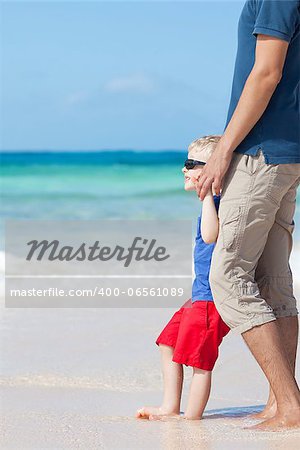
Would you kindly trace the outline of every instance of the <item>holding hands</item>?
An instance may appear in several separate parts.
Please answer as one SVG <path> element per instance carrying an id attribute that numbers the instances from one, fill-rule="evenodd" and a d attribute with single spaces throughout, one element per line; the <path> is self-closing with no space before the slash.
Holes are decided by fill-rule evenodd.
<path id="1" fill-rule="evenodd" d="M 193 179 L 197 193 L 197 194 L 202 202 L 212 187 L 216 194 L 219 195 L 221 190 L 224 177 L 227 171 L 231 161 L 232 157 L 232 152 L 225 152 L 219 143 L 211 156 L 202 170 L 198 177 Z"/>

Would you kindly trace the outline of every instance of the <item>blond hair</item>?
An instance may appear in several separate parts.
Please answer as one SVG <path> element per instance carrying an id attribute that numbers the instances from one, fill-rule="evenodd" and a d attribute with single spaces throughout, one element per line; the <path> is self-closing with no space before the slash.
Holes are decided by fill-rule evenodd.
<path id="1" fill-rule="evenodd" d="M 196 159 L 205 162 L 207 162 L 210 157 L 215 149 L 221 137 L 220 135 L 207 135 L 209 136 L 204 136 L 193 141 L 188 147 L 188 154 L 192 153 L 193 159 Z"/>

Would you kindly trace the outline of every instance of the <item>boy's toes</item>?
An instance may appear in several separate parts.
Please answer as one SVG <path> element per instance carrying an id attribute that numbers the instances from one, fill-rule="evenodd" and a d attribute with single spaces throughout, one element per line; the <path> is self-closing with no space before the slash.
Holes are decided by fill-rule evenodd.
<path id="1" fill-rule="evenodd" d="M 136 418 L 145 419 L 149 419 L 150 414 L 158 414 L 160 409 L 161 408 L 151 407 L 146 406 L 137 410 L 136 414 Z"/>
<path id="2" fill-rule="evenodd" d="M 141 409 L 138 409 L 135 415 L 136 418 L 148 418 L 148 417 L 145 412 L 145 409 L 143 408 L 139 408 Z"/>

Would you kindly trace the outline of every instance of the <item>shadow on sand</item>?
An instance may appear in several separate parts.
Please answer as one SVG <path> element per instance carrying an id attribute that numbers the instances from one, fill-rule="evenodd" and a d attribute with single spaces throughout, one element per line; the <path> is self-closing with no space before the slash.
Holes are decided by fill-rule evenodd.
<path id="1" fill-rule="evenodd" d="M 204 417 L 206 419 L 229 418 L 240 418 L 244 417 L 260 412 L 264 407 L 264 405 L 254 405 L 252 406 L 244 406 L 224 408 L 220 409 L 216 409 L 210 410 L 205 412 Z"/>

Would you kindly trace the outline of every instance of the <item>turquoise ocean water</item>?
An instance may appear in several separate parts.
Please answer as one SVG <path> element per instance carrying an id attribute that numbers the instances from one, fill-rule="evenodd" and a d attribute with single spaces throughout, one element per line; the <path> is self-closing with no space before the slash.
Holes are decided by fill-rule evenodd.
<path id="1" fill-rule="evenodd" d="M 184 192 L 183 185 L 182 165 L 187 152 L 175 151 L 141 152 L 123 151 L 82 152 L 4 152 L 1 156 L 1 191 L 2 195 L 0 241 L 0 250 L 4 249 L 3 228 L 4 220 L 8 218 L 33 219 L 82 219 L 125 218 L 140 219 L 198 217 L 201 205 L 194 192 Z M 296 225 L 295 238 L 300 241 L 300 232 Z M 300 211 L 299 205 L 295 223 L 299 222 Z M 298 192 L 298 205 L 300 201 Z"/>

